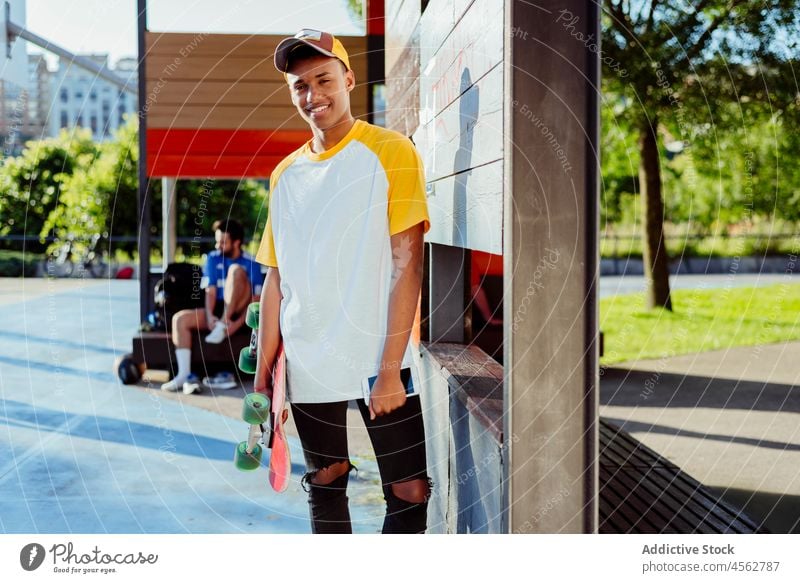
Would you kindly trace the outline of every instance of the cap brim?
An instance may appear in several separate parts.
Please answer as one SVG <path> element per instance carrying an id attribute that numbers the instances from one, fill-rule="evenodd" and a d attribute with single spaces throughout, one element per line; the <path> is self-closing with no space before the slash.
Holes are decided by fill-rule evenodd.
<path id="1" fill-rule="evenodd" d="M 339 58 L 333 53 L 325 50 L 306 40 L 292 37 L 282 40 L 278 45 L 275 52 L 274 61 L 274 65 L 280 72 L 285 73 L 287 68 L 289 55 L 294 48 L 301 44 L 309 46 L 324 56 Z"/>

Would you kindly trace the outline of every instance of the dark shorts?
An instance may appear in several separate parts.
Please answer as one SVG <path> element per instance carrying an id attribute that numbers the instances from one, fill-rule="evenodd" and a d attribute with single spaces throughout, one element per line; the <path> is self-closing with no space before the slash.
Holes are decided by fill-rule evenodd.
<path id="1" fill-rule="evenodd" d="M 358 399 L 357 403 L 370 438 L 377 461 L 383 485 L 420 478 L 427 479 L 427 469 L 424 428 L 419 395 L 408 397 L 403 406 L 372 421 L 364 399 Z M 310 474 L 340 461 L 349 460 L 347 437 L 347 417 L 348 401 L 314 404 L 291 404 L 293 417 L 303 448 L 307 468 Z"/>

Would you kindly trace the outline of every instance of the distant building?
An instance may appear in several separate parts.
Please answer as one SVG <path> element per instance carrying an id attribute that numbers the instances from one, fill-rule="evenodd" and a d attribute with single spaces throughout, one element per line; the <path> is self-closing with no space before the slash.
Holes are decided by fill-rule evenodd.
<path id="1" fill-rule="evenodd" d="M 136 97 L 83 69 L 60 59 L 58 70 L 52 74 L 51 86 L 52 102 L 49 119 L 50 135 L 57 135 L 62 128 L 84 127 L 90 129 L 95 140 L 102 141 L 110 138 L 115 130 L 124 123 L 124 116 L 136 112 Z M 123 58 L 118 60 L 115 67 L 109 70 L 135 87 L 137 79 L 137 62 L 135 58 Z M 83 55 L 104 67 L 108 67 L 108 54 L 103 54 Z"/>
<path id="2" fill-rule="evenodd" d="M 42 55 L 33 54 L 28 56 L 28 83 L 25 88 L 0 80 L 0 139 L 2 139 L 4 155 L 18 155 L 26 141 L 49 136 L 48 115 L 51 102 L 50 83 L 51 74 Z"/>
<path id="3" fill-rule="evenodd" d="M 49 135 L 48 121 L 52 102 L 52 92 L 51 83 L 52 73 L 48 68 L 46 60 L 42 54 L 28 54 L 29 81 L 28 92 L 28 112 L 30 123 L 30 134 L 32 139 L 37 139 Z"/>

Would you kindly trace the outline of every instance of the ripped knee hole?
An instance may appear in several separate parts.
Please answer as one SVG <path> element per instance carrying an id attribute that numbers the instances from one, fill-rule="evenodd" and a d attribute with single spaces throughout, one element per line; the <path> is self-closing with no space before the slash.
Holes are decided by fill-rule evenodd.
<path id="1" fill-rule="evenodd" d="M 430 499 L 432 488 L 432 483 L 430 479 L 419 478 L 406 481 L 393 483 L 390 486 L 393 494 L 402 500 L 411 503 L 422 503 L 426 502 Z"/>
<path id="2" fill-rule="evenodd" d="M 311 485 L 325 486 L 331 483 L 343 475 L 356 468 L 347 460 L 343 460 L 339 462 L 336 462 L 318 470 L 314 470 L 306 473 L 303 481 Z"/>

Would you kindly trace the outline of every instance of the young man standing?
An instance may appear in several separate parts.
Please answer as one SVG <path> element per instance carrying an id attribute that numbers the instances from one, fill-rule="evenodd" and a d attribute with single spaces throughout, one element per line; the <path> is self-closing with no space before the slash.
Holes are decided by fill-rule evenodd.
<path id="1" fill-rule="evenodd" d="M 420 533 L 426 530 L 427 504 L 431 486 L 428 476 L 415 349 L 410 337 L 420 298 L 424 234 L 429 228 L 422 161 L 410 140 L 401 134 L 352 118 L 349 98 L 356 81 L 342 43 L 328 33 L 306 29 L 278 44 L 274 66 L 285 75 L 293 103 L 312 131 L 313 138 L 282 161 L 271 175 L 268 221 L 256 260 L 270 267 L 261 299 L 261 321 L 255 391 L 271 393 L 271 372 L 282 335 L 286 357 L 288 398 L 304 452 L 308 472 L 302 482 L 308 492 L 313 533 L 352 532 L 346 490 L 351 469 L 347 447 L 346 420 L 348 401 L 356 400 L 368 431 L 378 462 L 387 507 L 383 533 Z M 368 403 L 362 396 L 362 381 L 376 376 Z M 407 395 L 409 373 L 415 394 Z"/>

